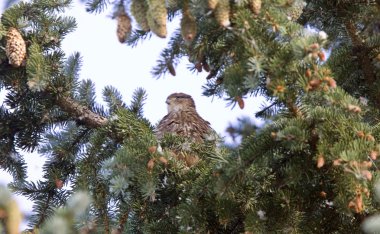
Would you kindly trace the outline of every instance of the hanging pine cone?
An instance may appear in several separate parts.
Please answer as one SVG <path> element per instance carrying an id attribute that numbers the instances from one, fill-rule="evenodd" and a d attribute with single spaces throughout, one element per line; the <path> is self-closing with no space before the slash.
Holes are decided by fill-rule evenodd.
<path id="1" fill-rule="evenodd" d="M 230 9 L 229 0 L 219 0 L 217 5 L 214 11 L 214 14 L 215 18 L 220 25 L 224 27 L 228 27 L 230 24 L 229 16 L 230 12 Z"/>
<path id="2" fill-rule="evenodd" d="M 172 76 L 176 76 L 176 72 L 174 67 L 172 63 L 170 62 L 167 63 L 167 68 L 169 72 Z"/>
<path id="3" fill-rule="evenodd" d="M 261 0 L 250 0 L 249 3 L 250 8 L 252 12 L 256 15 L 259 15 L 260 13 L 262 2 Z"/>
<path id="4" fill-rule="evenodd" d="M 184 5 L 181 22 L 181 34 L 184 40 L 188 42 L 191 42 L 194 38 L 196 34 L 197 28 L 196 20 L 194 16 L 193 16 L 188 8 L 187 4 L 185 5 Z"/>
<path id="5" fill-rule="evenodd" d="M 237 102 L 240 108 L 240 109 L 244 109 L 245 104 L 243 98 L 240 96 L 236 96 L 235 99 Z"/>
<path id="6" fill-rule="evenodd" d="M 26 45 L 24 40 L 19 32 L 16 28 L 10 27 L 6 36 L 7 41 L 6 46 L 6 56 L 8 57 L 9 63 L 10 64 L 15 67 L 19 67 L 22 63 L 26 57 Z"/>
<path id="7" fill-rule="evenodd" d="M 117 17 L 117 36 L 120 43 L 124 43 L 127 39 L 130 34 L 132 26 L 131 25 L 131 19 L 128 14 L 124 13 L 126 12 L 121 12 Z"/>
<path id="8" fill-rule="evenodd" d="M 206 72 L 210 72 L 210 67 L 205 58 L 202 62 L 202 66 L 203 68 Z"/>
<path id="9" fill-rule="evenodd" d="M 197 64 L 196 62 L 194 66 L 198 72 L 202 72 L 202 63 L 200 62 L 197 62 Z"/>
<path id="10" fill-rule="evenodd" d="M 146 32 L 150 30 L 148 23 L 147 16 L 148 6 L 146 2 L 147 1 L 136 0 L 132 0 L 132 2 L 130 8 L 132 14 L 138 25 L 142 30 Z"/>
<path id="11" fill-rule="evenodd" d="M 214 9 L 215 9 L 218 3 L 218 0 L 208 0 L 208 7 L 213 10 Z"/>
<path id="12" fill-rule="evenodd" d="M 147 18 L 148 24 L 151 30 L 158 36 L 162 38 L 165 38 L 167 34 L 166 24 L 167 14 L 167 10 L 165 6 L 165 0 L 149 0 L 148 3 L 149 8 L 147 14 Z"/>

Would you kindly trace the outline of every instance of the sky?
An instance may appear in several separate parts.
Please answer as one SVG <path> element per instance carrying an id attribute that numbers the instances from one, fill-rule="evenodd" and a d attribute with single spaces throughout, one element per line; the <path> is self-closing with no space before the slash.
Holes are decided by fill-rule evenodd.
<path id="1" fill-rule="evenodd" d="M 74 1 L 74 5 L 63 14 L 75 17 L 78 25 L 77 30 L 65 37 L 62 46 L 68 57 L 75 52 L 79 52 L 83 59 L 83 65 L 80 74 L 81 79 L 90 79 L 96 84 L 97 101 L 102 102 L 102 91 L 105 86 L 115 86 L 123 96 L 125 102 L 129 105 L 134 89 L 141 87 L 145 89 L 148 95 L 144 109 L 144 115 L 155 125 L 167 112 L 165 101 L 167 96 L 175 92 L 183 92 L 191 95 L 195 101 L 198 113 L 205 119 L 210 122 L 212 127 L 222 136 L 226 136 L 225 130 L 229 123 L 235 122 L 239 117 L 248 116 L 253 119 L 254 115 L 264 103 L 264 99 L 259 97 L 252 97 L 245 99 L 245 106 L 242 111 L 237 105 L 232 109 L 226 106 L 227 102 L 221 99 L 202 96 L 202 87 L 206 82 L 207 72 L 193 73 L 187 70 L 188 60 L 184 59 L 176 69 L 176 74 L 175 78 L 169 74 L 159 79 L 153 78 L 150 72 L 155 65 L 161 51 L 166 45 L 169 39 L 162 39 L 155 36 L 141 43 L 137 47 L 133 48 L 119 42 L 116 35 L 116 21 L 111 18 L 109 12 L 96 15 L 87 13 L 83 4 L 78 1 Z M 35 181 L 41 178 L 41 173 L 44 159 L 36 153 L 29 153 L 24 155 L 28 166 L 28 179 Z M 31 212 L 32 203 L 22 198 L 17 198 L 24 212 Z M 0 185 L 12 182 L 12 176 L 0 170 Z M 168 25 L 168 36 L 178 27 L 178 20 Z M 255 120 L 259 125 L 261 121 Z"/>

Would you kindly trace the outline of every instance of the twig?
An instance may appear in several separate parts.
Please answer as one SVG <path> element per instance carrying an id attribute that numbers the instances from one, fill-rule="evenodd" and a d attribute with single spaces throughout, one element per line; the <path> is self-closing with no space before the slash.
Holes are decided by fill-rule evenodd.
<path id="1" fill-rule="evenodd" d="M 124 226 L 128 219 L 129 214 L 130 210 L 129 208 L 120 218 L 119 221 L 119 226 L 118 228 L 121 233 L 124 229 Z"/>
<path id="2" fill-rule="evenodd" d="M 41 214 L 40 218 L 37 223 L 36 226 L 38 228 L 39 228 L 41 224 L 45 221 L 46 213 L 47 209 L 49 208 L 49 204 L 51 199 L 53 196 L 54 191 L 49 191 L 46 203 L 45 204 L 43 209 L 43 213 Z"/>

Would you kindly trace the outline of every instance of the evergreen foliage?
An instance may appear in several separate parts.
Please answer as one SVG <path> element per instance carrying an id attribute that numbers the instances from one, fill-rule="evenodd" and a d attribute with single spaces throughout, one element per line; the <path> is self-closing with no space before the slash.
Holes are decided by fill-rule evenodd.
<path id="1" fill-rule="evenodd" d="M 228 104 L 244 108 L 244 97 L 262 95 L 271 103 L 256 114 L 267 122 L 261 129 L 242 119 L 239 126 L 229 126 L 232 137 L 241 137 L 241 143 L 235 148 L 213 139 L 199 144 L 177 136 L 168 135 L 158 142 L 154 134 L 154 126 L 144 117 L 143 106 L 147 95 L 142 88 L 136 90 L 128 104 L 124 102 L 121 94 L 113 87 L 105 87 L 102 93 L 106 106 L 96 104 L 93 81 L 79 78 L 81 56 L 77 53 L 67 57 L 60 48 L 63 38 L 76 28 L 75 20 L 60 13 L 71 4 L 71 0 L 33 0 L 12 5 L 1 15 L 0 32 L 0 86 L 7 93 L 0 111 L 0 167 L 13 175 L 14 181 L 9 186 L 14 193 L 22 194 L 34 202 L 33 215 L 29 220 L 30 232 L 52 233 L 55 224 L 60 223 L 64 232 L 104 233 L 353 233 L 379 231 L 378 216 L 366 217 L 379 212 L 376 182 L 379 176 L 380 132 L 379 123 L 380 89 L 380 1 L 349 0 L 266 0 L 229 0 L 174 0 L 168 1 L 154 0 L 86 1 L 88 12 L 97 14 L 113 4 L 116 18 L 122 14 L 136 20 L 138 27 L 123 31 L 127 45 L 136 46 L 140 40 L 147 40 L 152 36 L 171 37 L 152 71 L 153 76 L 158 78 L 169 72 L 174 76 L 177 65 L 184 56 L 191 62 L 190 70 L 207 72 L 203 95 L 225 97 Z M 43 180 L 34 183 L 26 180 L 25 164 L 19 150 L 37 151 L 46 157 Z M 6 45 L 13 37 L 6 36 L 11 28 L 17 29 L 27 47 L 25 61 L 19 66 L 10 65 Z M 10 197 L 0 198 L 0 227 L 12 233 L 14 226 L 8 224 L 12 213 Z M 179 28 L 171 35 L 167 35 L 166 24 L 176 17 L 181 17 Z M 83 193 L 74 192 L 87 190 L 92 200 Z M 194 164 L 195 157 L 202 159 Z"/>

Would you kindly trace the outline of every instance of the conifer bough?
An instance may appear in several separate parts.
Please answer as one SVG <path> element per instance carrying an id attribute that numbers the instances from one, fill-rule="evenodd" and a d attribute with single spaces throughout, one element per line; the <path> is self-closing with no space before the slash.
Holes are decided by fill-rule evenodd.
<path id="1" fill-rule="evenodd" d="M 26 196 L 36 203 L 29 223 L 37 230 L 45 223 L 50 223 L 54 207 L 63 206 L 72 191 L 81 188 L 88 190 L 94 199 L 85 220 L 91 220 L 98 230 L 93 232 L 109 233 L 113 230 L 124 233 L 360 233 L 364 218 L 380 213 L 376 199 L 380 193 L 380 186 L 374 185 L 379 177 L 380 130 L 379 125 L 379 51 L 380 45 L 377 23 L 380 9 L 375 1 L 351 1 L 307 0 L 306 7 L 301 0 L 269 0 L 251 8 L 262 1 L 188 0 L 132 0 L 114 1 L 113 5 L 131 3 L 129 10 L 142 29 L 166 37 L 166 22 L 182 12 L 184 29 L 174 31 L 153 72 L 156 77 L 168 72 L 175 76 L 174 66 L 185 56 L 194 64 L 189 70 L 209 71 L 204 92 L 205 96 L 225 96 L 227 101 L 242 108 L 256 101 L 245 97 L 261 95 L 271 103 L 256 114 L 269 122 L 260 128 L 241 122 L 237 128 L 229 128 L 231 136 L 241 136 L 242 142 L 236 148 L 213 143 L 189 144 L 178 136 L 164 136 L 158 143 L 151 125 L 144 117 L 142 109 L 145 93 L 140 90 L 134 94 L 129 107 L 115 88 L 106 87 L 103 94 L 106 104 L 104 108 L 95 104 L 93 84 L 89 81 L 78 82 L 79 55 L 66 59 L 58 44 L 47 43 L 44 37 L 56 33 L 61 38 L 75 27 L 75 23 L 61 15 L 54 18 L 55 8 L 71 1 L 34 0 L 14 5 L 5 11 L 1 20 L 0 35 L 8 34 L 6 30 L 24 19 L 34 28 L 24 35 L 24 40 L 32 42 L 28 49 L 28 63 L 31 74 L 43 76 L 49 84 L 47 90 L 30 92 L 26 83 L 30 77 L 22 66 L 15 69 L 5 63 L 0 66 L 1 85 L 8 92 L 4 102 L 9 106 L 0 110 L 0 166 L 12 173 L 16 167 L 18 182 L 11 185 L 15 192 Z M 22 162 L 12 155 L 16 147 L 24 149 L 38 148 L 48 158 L 44 166 L 44 180 L 35 183 L 26 181 Z M 196 23 L 196 36 L 187 21 L 186 3 Z M 148 38 L 146 32 L 137 32 L 127 40 L 134 42 Z M 70 218 L 71 230 L 79 229 L 83 221 Z M 88 0 L 89 5 L 102 7 L 106 1 Z M 317 28 L 321 33 L 305 30 L 305 24 Z M 191 151 L 182 155 L 174 154 L 185 147 Z M 25 58 L 18 49 L 13 49 L 18 58 Z M 10 53 L 0 50 L 1 59 Z M 329 59 L 324 53 L 332 46 Z M 65 183 L 73 183 L 72 189 L 64 187 Z M 0 41 L 6 48 L 8 37 Z M 112 125 L 102 128 L 107 122 L 112 119 Z M 379 226 L 368 233 L 380 232 Z M 84 220 L 83 227 L 90 225 Z"/>
<path id="2" fill-rule="evenodd" d="M 95 128 L 97 127 L 101 127 L 107 124 L 108 123 L 108 119 L 97 114 L 90 110 L 88 107 L 81 105 L 77 102 L 68 96 L 66 97 L 60 96 L 62 97 L 58 97 L 57 102 L 58 106 L 63 110 L 68 113 L 69 113 L 74 116 L 77 120 L 84 123 L 89 127 Z"/>

